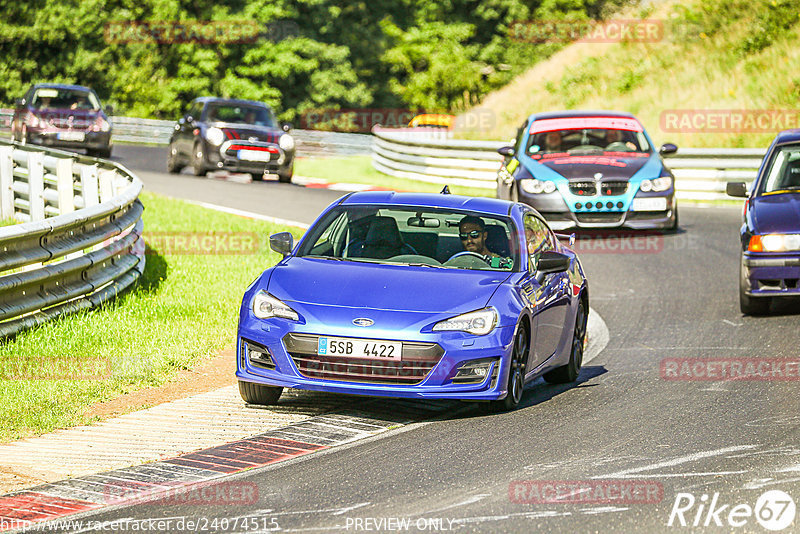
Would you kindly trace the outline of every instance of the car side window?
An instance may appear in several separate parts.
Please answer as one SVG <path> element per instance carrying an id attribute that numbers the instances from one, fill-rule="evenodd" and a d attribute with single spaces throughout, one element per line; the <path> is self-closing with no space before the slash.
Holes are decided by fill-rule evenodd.
<path id="1" fill-rule="evenodd" d="M 525 239 L 528 252 L 529 270 L 534 271 L 537 269 L 538 259 L 542 252 L 553 250 L 554 246 L 551 234 L 546 224 L 532 213 L 526 213 L 523 220 L 525 232 Z"/>
<path id="2" fill-rule="evenodd" d="M 518 129 L 515 144 L 515 154 L 521 154 L 523 150 L 522 140 L 529 124 L 527 119 L 522 126 Z"/>

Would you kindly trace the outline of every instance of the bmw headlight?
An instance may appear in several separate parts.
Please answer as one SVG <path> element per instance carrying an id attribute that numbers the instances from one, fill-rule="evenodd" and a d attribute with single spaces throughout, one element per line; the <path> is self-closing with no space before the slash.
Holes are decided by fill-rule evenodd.
<path id="1" fill-rule="evenodd" d="M 532 194 L 551 193 L 556 190 L 556 186 L 554 182 L 547 180 L 541 180 L 530 178 L 525 178 L 520 180 L 520 187 L 526 192 Z"/>
<path id="2" fill-rule="evenodd" d="M 224 140 L 224 134 L 222 130 L 215 127 L 211 127 L 206 130 L 205 135 L 206 140 L 213 145 L 221 145 Z"/>
<path id="3" fill-rule="evenodd" d="M 433 331 L 462 331 L 477 335 L 485 335 L 491 332 L 494 328 L 497 322 L 497 312 L 492 308 L 487 308 L 467 313 L 436 323 L 433 328 Z"/>
<path id="4" fill-rule="evenodd" d="M 287 151 L 293 151 L 295 148 L 295 142 L 292 136 L 288 134 L 282 134 L 279 139 L 279 145 L 282 150 Z"/>
<path id="5" fill-rule="evenodd" d="M 649 180 L 645 179 L 641 182 L 640 186 L 640 190 L 644 192 L 660 192 L 668 190 L 672 185 L 672 177 L 667 176 Z"/>
<path id="6" fill-rule="evenodd" d="M 298 314 L 294 310 L 284 303 L 263 290 L 257 293 L 253 299 L 252 309 L 255 316 L 260 319 L 266 319 L 274 317 L 298 321 Z"/>
<path id="7" fill-rule="evenodd" d="M 754 252 L 781 252 L 796 251 L 800 250 L 800 234 L 768 234 L 766 235 L 753 235 L 749 241 L 748 250 Z"/>

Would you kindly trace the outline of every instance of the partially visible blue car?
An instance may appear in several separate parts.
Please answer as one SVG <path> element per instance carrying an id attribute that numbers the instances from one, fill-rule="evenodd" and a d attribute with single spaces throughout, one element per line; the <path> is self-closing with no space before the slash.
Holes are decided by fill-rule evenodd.
<path id="1" fill-rule="evenodd" d="M 296 245 L 288 232 L 271 235 L 270 245 L 285 257 L 253 282 L 244 294 L 239 317 L 236 372 L 242 397 L 249 404 L 275 404 L 284 387 L 351 394 L 414 398 L 490 401 L 496 409 L 513 409 L 520 403 L 524 385 L 540 375 L 554 384 L 575 381 L 581 368 L 589 307 L 588 287 L 578 256 L 560 241 L 536 211 L 520 203 L 443 194 L 365 192 L 346 195 L 327 208 Z"/>
<path id="2" fill-rule="evenodd" d="M 677 152 L 677 145 L 667 143 L 657 150 L 641 123 L 632 114 L 613 111 L 564 111 L 533 114 L 520 127 L 513 146 L 502 147 L 497 151 L 506 158 L 497 175 L 497 197 L 526 203 L 536 209 L 548 222 L 553 229 L 586 228 L 676 229 L 678 224 L 678 214 L 673 175 L 660 156 Z"/>
<path id="3" fill-rule="evenodd" d="M 770 146 L 761 165 L 756 178 L 749 191 L 744 182 L 728 182 L 727 193 L 732 196 L 745 198 L 744 221 L 741 228 L 740 307 L 743 313 L 753 315 L 768 314 L 772 298 L 800 296 L 800 128 L 779 133 Z"/>

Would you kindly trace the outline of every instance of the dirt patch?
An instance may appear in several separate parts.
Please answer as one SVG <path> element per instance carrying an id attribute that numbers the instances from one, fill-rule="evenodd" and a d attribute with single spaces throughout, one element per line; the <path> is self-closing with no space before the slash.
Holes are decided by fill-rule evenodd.
<path id="1" fill-rule="evenodd" d="M 236 363 L 233 347 L 228 347 L 212 358 L 204 361 L 193 369 L 180 371 L 168 382 L 160 386 L 136 390 L 105 402 L 95 404 L 87 408 L 86 415 L 90 420 L 101 420 L 202 393 L 214 390 L 237 383 L 235 375 Z"/>

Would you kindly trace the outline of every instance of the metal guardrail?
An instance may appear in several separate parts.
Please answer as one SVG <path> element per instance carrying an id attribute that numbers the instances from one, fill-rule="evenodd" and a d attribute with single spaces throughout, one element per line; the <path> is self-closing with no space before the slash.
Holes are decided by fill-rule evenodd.
<path id="1" fill-rule="evenodd" d="M 330 132 L 315 130 L 297 130 L 290 131 L 296 142 L 298 156 L 331 156 L 370 155 L 372 135 Z M 175 125 L 175 121 L 113 116 L 111 120 L 112 126 L 112 138 L 113 142 L 141 144 L 167 145 Z M 9 109 L 0 109 L 0 130 L 10 130 L 13 110 Z"/>
<path id="2" fill-rule="evenodd" d="M 495 190 L 497 171 L 503 158 L 495 150 L 509 143 L 500 141 L 483 141 L 457 140 L 433 137 L 426 133 L 419 134 L 414 132 L 375 128 L 373 144 L 373 166 L 379 171 L 388 175 L 440 184 L 460 185 Z M 726 199 L 725 188 L 728 180 L 753 181 L 767 149 L 681 148 L 675 155 L 668 158 L 667 163 L 676 178 L 677 198 L 700 200 Z"/>
<path id="3" fill-rule="evenodd" d="M 108 161 L 67 152 L 0 141 L 0 219 L 7 221 L 12 219 L 21 223 L 0 227 L 0 337 L 4 337 L 62 315 L 100 305 L 132 285 L 145 269 L 142 214 L 144 207 L 138 199 L 143 183 L 123 166 Z"/>

